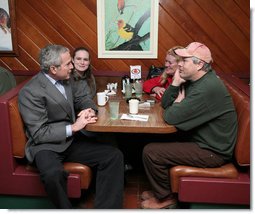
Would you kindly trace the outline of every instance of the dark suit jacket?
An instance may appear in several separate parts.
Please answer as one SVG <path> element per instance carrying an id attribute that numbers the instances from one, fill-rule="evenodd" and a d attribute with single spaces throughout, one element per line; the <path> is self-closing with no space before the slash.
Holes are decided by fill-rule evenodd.
<path id="1" fill-rule="evenodd" d="M 28 140 L 25 151 L 27 159 L 32 162 L 36 153 L 42 150 L 50 150 L 58 152 L 64 151 L 72 143 L 73 137 L 66 137 L 66 125 L 75 123 L 75 117 L 74 104 L 76 109 L 81 109 L 92 108 L 96 110 L 96 106 L 92 100 L 86 96 L 85 92 L 77 90 L 72 92 L 71 82 L 67 81 L 64 84 L 67 100 L 49 80 L 44 74 L 43 72 L 40 72 L 29 81 L 21 90 L 19 94 L 19 109 L 25 125 Z"/>

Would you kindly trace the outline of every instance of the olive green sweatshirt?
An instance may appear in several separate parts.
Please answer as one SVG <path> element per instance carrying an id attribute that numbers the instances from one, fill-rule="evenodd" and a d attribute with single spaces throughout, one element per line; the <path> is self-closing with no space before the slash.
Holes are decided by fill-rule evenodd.
<path id="1" fill-rule="evenodd" d="M 182 131 L 189 131 L 190 141 L 195 142 L 202 148 L 209 149 L 223 156 L 225 160 L 230 160 L 232 156 L 237 137 L 237 117 L 234 105 L 231 97 L 224 84 L 217 76 L 213 70 L 208 72 L 201 78 L 195 82 L 188 81 L 184 84 L 185 92 L 185 97 L 180 103 L 174 103 L 174 101 L 178 95 L 179 89 L 181 87 L 170 86 L 165 92 L 162 98 L 162 107 L 165 109 L 163 117 L 166 122 L 175 126 Z"/>

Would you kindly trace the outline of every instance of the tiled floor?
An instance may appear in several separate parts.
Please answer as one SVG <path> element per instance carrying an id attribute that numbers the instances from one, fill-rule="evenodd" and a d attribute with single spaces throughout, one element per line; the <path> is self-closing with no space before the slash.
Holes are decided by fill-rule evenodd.
<path id="1" fill-rule="evenodd" d="M 149 184 L 145 175 L 144 172 L 138 172 L 140 173 L 134 172 L 130 172 L 126 177 L 125 191 L 124 194 L 124 203 L 123 208 L 126 209 L 140 209 L 140 196 L 142 192 L 149 189 Z M 78 201 L 76 207 L 79 208 L 86 208 L 88 209 L 93 208 L 93 203 L 94 193 L 92 192 L 85 192 L 84 195 L 81 200 Z"/>

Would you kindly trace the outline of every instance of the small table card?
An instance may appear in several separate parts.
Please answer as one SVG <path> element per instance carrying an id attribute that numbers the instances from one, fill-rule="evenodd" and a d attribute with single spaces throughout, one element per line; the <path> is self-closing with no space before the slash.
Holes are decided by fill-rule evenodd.
<path id="1" fill-rule="evenodd" d="M 130 69 L 130 78 L 133 79 L 141 79 L 141 65 L 136 65 L 132 66 L 131 64 Z"/>

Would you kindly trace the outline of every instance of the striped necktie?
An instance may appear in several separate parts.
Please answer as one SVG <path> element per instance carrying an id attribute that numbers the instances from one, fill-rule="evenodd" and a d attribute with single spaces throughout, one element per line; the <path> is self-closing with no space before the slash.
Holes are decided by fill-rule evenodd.
<path id="1" fill-rule="evenodd" d="M 62 93 L 65 98 L 66 99 L 67 99 L 66 92 L 65 94 L 65 89 L 61 80 L 59 80 L 55 82 L 55 85 L 60 92 Z"/>

